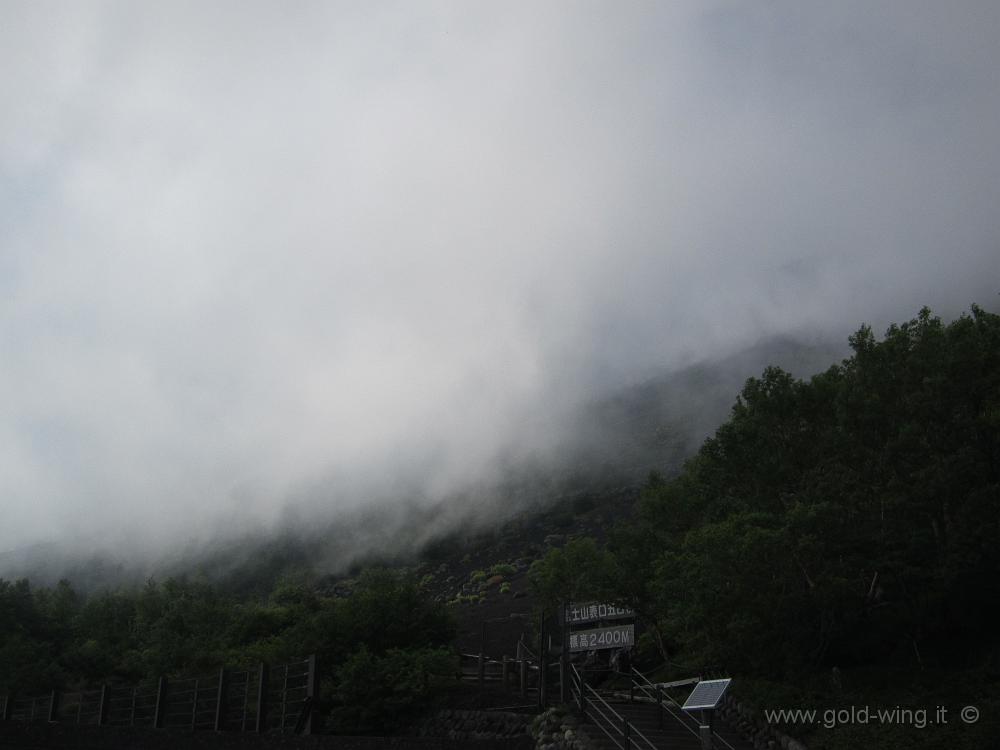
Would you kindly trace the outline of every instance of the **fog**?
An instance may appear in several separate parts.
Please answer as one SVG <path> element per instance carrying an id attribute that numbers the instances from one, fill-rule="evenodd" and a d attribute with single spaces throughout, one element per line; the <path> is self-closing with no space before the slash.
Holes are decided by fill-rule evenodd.
<path id="1" fill-rule="evenodd" d="M 920 2 L 876 3 L 330 3 L 2 3 L 0 15 L 0 552 L 46 542 L 74 552 L 113 546 L 127 556 L 169 554 L 206 538 L 323 522 L 378 506 L 425 512 L 446 496 L 475 504 L 476 488 L 501 486 L 512 465 L 554 462 L 574 444 L 580 406 L 664 373 L 725 358 L 772 337 L 841 342 L 860 325 L 906 320 L 924 304 L 948 319 L 975 302 L 995 310 L 1000 281 L 1000 148 L 1000 5 Z"/>

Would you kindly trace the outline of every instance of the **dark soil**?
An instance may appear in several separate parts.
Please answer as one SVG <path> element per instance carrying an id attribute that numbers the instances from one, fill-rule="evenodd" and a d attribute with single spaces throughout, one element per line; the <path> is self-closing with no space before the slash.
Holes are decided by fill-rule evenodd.
<path id="1" fill-rule="evenodd" d="M 549 549 L 563 546 L 571 539 L 589 536 L 603 542 L 614 523 L 631 516 L 638 494 L 635 488 L 623 487 L 596 495 L 583 493 L 563 500 L 544 512 L 523 516 L 500 527 L 491 534 L 449 540 L 428 551 L 428 558 L 416 568 L 419 577 L 429 576 L 425 588 L 442 606 L 451 606 L 459 625 L 457 644 L 462 653 L 479 653 L 485 632 L 485 652 L 490 658 L 515 657 L 518 640 L 522 638 L 533 652 L 537 652 L 538 606 L 531 592 L 527 574 L 531 564 L 544 556 Z M 514 571 L 493 575 L 494 566 L 508 566 Z"/>

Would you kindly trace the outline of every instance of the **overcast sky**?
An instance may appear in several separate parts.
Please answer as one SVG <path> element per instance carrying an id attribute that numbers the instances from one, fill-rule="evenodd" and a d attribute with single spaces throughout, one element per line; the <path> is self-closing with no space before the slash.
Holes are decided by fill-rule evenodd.
<path id="1" fill-rule="evenodd" d="M 391 482 L 399 467 L 429 469 L 415 494 L 440 494 L 484 475 L 507 446 L 559 445 L 556 414 L 594 392 L 782 334 L 844 338 L 864 321 L 883 326 L 909 318 L 925 303 L 948 318 L 977 302 L 995 311 L 1000 283 L 1000 3 L 986 2 L 407 2 L 0 2 L 0 551 L 39 540 L 88 540 L 101 533 L 163 543 L 234 518 L 271 522 L 299 497 L 329 485 L 322 504 L 333 509 L 365 501 L 373 482 Z"/>

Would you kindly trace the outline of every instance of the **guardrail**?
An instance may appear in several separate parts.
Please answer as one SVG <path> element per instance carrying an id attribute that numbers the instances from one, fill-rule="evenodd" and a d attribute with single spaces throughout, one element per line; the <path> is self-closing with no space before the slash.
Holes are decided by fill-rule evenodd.
<path id="1" fill-rule="evenodd" d="M 262 662 L 256 670 L 232 671 L 224 668 L 214 675 L 183 678 L 160 677 L 157 681 L 128 685 L 106 685 L 90 690 L 71 692 L 55 690 L 43 695 L 27 696 L 12 695 L 0 696 L 0 720 L 24 722 L 54 722 L 79 725 L 114 726 L 143 726 L 156 729 L 175 727 L 252 732 L 313 733 L 312 711 L 317 689 L 315 655 L 305 659 L 270 668 Z"/>
<path id="2" fill-rule="evenodd" d="M 632 695 L 637 689 L 648 699 L 656 704 L 661 710 L 667 712 L 696 737 L 700 737 L 699 728 L 701 724 L 665 691 L 670 688 L 684 686 L 698 683 L 702 678 L 698 677 L 664 683 L 653 683 L 641 672 L 633 667 L 631 676 L 632 684 Z M 735 750 L 732 745 L 712 729 L 713 740 L 720 743 L 729 750 Z"/>
<path id="3" fill-rule="evenodd" d="M 530 693 L 541 699 L 542 671 L 537 657 L 519 640 L 515 657 L 502 656 L 500 659 L 488 657 L 485 653 L 460 653 L 460 670 L 457 677 L 463 681 L 477 683 L 481 697 L 488 683 L 498 683 L 505 693 L 512 693 L 512 683 L 522 699 L 527 699 Z M 550 668 L 558 664 L 549 664 Z"/>
<path id="4" fill-rule="evenodd" d="M 591 720 L 594 725 L 604 733 L 619 750 L 657 750 L 656 746 L 631 722 L 612 708 L 599 693 L 590 687 L 575 666 L 570 665 L 572 695 L 582 716 Z"/>

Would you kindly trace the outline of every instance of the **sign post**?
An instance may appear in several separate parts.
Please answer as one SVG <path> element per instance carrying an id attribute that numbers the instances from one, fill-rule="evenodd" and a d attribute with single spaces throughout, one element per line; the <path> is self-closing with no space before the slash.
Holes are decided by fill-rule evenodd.
<path id="1" fill-rule="evenodd" d="M 630 608 L 601 602 L 571 603 L 563 607 L 560 619 L 562 626 L 562 651 L 560 663 L 562 679 L 562 685 L 567 683 L 569 657 L 577 653 L 615 649 L 626 652 L 635 645 L 634 611 Z M 580 675 L 581 682 L 580 689 L 584 689 L 586 673 Z M 564 703 L 567 699 L 564 693 L 560 695 Z"/>
<path id="2" fill-rule="evenodd" d="M 567 681 L 568 671 L 567 630 L 565 612 L 565 607 L 561 607 L 559 614 L 560 654 L 559 658 L 560 674 L 560 703 L 564 705 L 567 703 Z"/>

